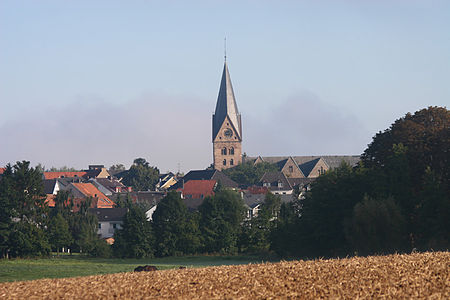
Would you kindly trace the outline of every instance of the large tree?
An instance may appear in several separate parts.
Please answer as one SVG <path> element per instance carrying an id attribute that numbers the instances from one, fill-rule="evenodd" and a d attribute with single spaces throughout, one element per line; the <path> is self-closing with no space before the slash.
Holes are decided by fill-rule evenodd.
<path id="1" fill-rule="evenodd" d="M 122 229 L 116 231 L 114 238 L 115 238 L 115 242 L 113 246 L 114 254 L 118 257 L 140 258 L 147 257 L 153 257 L 155 251 L 154 246 L 154 239 L 150 222 L 146 218 L 145 212 L 136 205 L 131 205 L 128 210 L 123 222 Z"/>
<path id="2" fill-rule="evenodd" d="M 412 114 L 408 113 L 403 117 L 395 121 L 389 128 L 382 132 L 377 133 L 361 157 L 366 167 L 378 167 L 382 168 L 388 165 L 390 158 L 394 155 L 396 150 L 394 145 L 402 144 L 406 149 L 406 157 L 409 170 L 397 169 L 396 172 L 409 171 L 413 188 L 417 191 L 423 190 L 423 177 L 427 168 L 430 167 L 435 174 L 437 180 L 443 184 L 445 189 L 449 192 L 450 168 L 450 111 L 442 107 L 429 107 Z"/>
<path id="3" fill-rule="evenodd" d="M 148 162 L 143 158 L 137 158 L 126 174 L 123 179 L 123 183 L 128 186 L 132 186 L 135 191 L 141 191 L 154 190 L 155 185 L 158 181 L 159 177 L 159 170 L 155 167 L 150 166 Z"/>
<path id="4" fill-rule="evenodd" d="M 198 244 L 198 231 L 196 222 L 196 218 L 190 216 L 185 205 L 182 200 L 179 193 L 171 190 L 159 203 L 152 217 L 153 221 L 153 226 L 156 238 L 157 256 L 169 256 L 185 254 L 194 252 L 197 250 L 194 244 Z"/>
<path id="5" fill-rule="evenodd" d="M 245 215 L 245 209 L 244 204 L 238 193 L 224 189 L 216 191 L 214 196 L 205 198 L 199 209 L 201 215 L 200 222 L 200 228 L 205 252 L 214 253 L 235 253 L 237 250 L 237 243 L 241 228 L 241 225 Z"/>
<path id="6" fill-rule="evenodd" d="M 9 251 L 11 256 L 30 256 L 48 254 L 50 249 L 44 229 L 46 219 L 48 215 L 48 208 L 45 202 L 45 195 L 43 192 L 42 176 L 38 169 L 30 168 L 30 162 L 27 161 L 18 162 L 12 167 L 8 164 L 0 182 L 0 202 L 2 205 L 2 210 L 0 224 L 0 244 L 4 256 Z"/>

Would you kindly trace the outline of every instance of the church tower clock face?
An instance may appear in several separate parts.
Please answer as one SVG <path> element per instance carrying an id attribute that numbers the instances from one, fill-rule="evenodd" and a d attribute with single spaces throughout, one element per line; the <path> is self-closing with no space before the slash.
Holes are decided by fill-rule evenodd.
<path id="1" fill-rule="evenodd" d="M 233 133 L 231 129 L 230 128 L 226 128 L 228 129 L 225 129 L 224 133 L 225 137 L 230 138 L 233 136 Z"/>

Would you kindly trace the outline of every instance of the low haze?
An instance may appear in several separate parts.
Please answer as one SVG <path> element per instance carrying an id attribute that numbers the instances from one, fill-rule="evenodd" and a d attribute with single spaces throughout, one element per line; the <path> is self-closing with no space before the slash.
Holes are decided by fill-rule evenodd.
<path id="1" fill-rule="evenodd" d="M 20 160 L 30 160 L 34 166 L 40 162 L 48 168 L 66 166 L 82 169 L 91 164 L 131 164 L 134 158 L 143 157 L 163 172 L 206 168 L 212 161 L 211 120 L 217 98 L 224 59 L 224 37 L 227 36 L 227 61 L 243 126 L 243 151 L 250 155 L 306 155 L 361 154 L 377 131 L 386 129 L 395 119 L 428 106 L 448 106 L 450 102 L 450 1 L 138 1 L 2 1 L 0 6 L 0 166 Z"/>

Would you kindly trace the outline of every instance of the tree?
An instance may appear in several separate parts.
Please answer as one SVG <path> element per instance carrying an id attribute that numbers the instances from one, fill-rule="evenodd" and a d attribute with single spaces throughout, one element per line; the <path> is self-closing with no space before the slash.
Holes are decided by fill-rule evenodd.
<path id="1" fill-rule="evenodd" d="M 385 254 L 394 252 L 402 249 L 405 244 L 405 221 L 400 208 L 395 202 L 393 198 L 381 199 L 377 200 L 371 198 L 366 195 L 362 202 L 357 203 L 353 210 L 353 215 L 351 220 L 347 225 L 346 231 L 347 237 L 354 249 L 360 254 L 366 255 L 375 254 Z"/>
<path id="2" fill-rule="evenodd" d="M 236 192 L 224 189 L 216 192 L 214 196 L 205 198 L 205 199 L 198 209 L 201 215 L 200 220 L 200 229 L 204 247 L 204 251 L 211 253 L 235 253 L 237 249 L 237 243 L 240 232 L 240 227 L 245 215 L 245 208 L 242 200 Z"/>
<path id="3" fill-rule="evenodd" d="M 281 203 L 281 197 L 268 192 L 257 216 L 251 219 L 244 221 L 239 245 L 240 251 L 249 252 L 264 252 L 269 250 L 270 246 L 270 234 L 274 228 L 280 211 Z"/>
<path id="4" fill-rule="evenodd" d="M 120 257 L 136 258 L 153 257 L 154 253 L 154 240 L 151 225 L 146 218 L 145 212 L 135 205 L 132 205 L 125 216 L 122 228 L 123 229 L 117 230 L 114 237 L 115 241 L 113 245 L 113 249 L 115 256 Z"/>
<path id="5" fill-rule="evenodd" d="M 277 171 L 277 167 L 274 165 L 266 162 L 262 162 L 255 164 L 251 161 L 247 161 L 232 168 L 227 169 L 222 171 L 229 177 L 236 182 L 242 185 L 249 186 L 258 183 L 262 176 L 267 172 L 273 171 Z"/>
<path id="6" fill-rule="evenodd" d="M 189 223 L 195 221 L 194 219 L 189 220 L 187 209 L 180 196 L 180 194 L 174 191 L 170 191 L 159 203 L 152 217 L 153 221 L 153 227 L 155 232 L 157 253 L 158 256 L 167 256 L 180 255 L 186 252 L 190 252 L 194 250 L 186 247 L 190 240 L 195 240 L 195 235 L 189 238 L 189 234 L 193 234 L 188 230 L 195 230 L 195 223 Z"/>
<path id="7" fill-rule="evenodd" d="M 63 247 L 70 245 L 72 241 L 72 236 L 69 231 L 69 227 L 68 223 L 61 213 L 57 213 L 56 216 L 52 217 L 49 224 L 48 228 L 48 232 L 50 244 L 56 250 L 59 256 L 59 250 Z"/>
<path id="8" fill-rule="evenodd" d="M 449 192 L 450 157 L 447 150 L 450 149 L 450 132 L 449 128 L 450 118 L 450 111 L 445 108 L 439 107 L 429 107 L 416 112 L 414 115 L 409 113 L 404 117 L 397 120 L 387 129 L 383 132 L 377 133 L 362 156 L 362 160 L 365 166 L 369 168 L 376 167 L 384 168 L 396 150 L 394 144 L 398 145 L 401 144 L 407 148 L 406 155 L 407 162 L 409 169 L 412 185 L 416 191 L 421 191 L 423 187 L 422 179 L 426 169 L 430 167 L 435 174 L 437 180 L 445 185 L 444 188 Z"/>
<path id="9" fill-rule="evenodd" d="M 0 246 L 4 256 L 9 252 L 11 256 L 30 256 L 47 254 L 49 250 L 48 242 L 44 230 L 45 221 L 48 215 L 48 208 L 45 202 L 45 196 L 43 189 L 42 177 L 38 170 L 30 167 L 30 162 L 27 161 L 18 162 L 12 167 L 8 164 L 0 182 L 0 203 L 2 204 L 0 226 Z"/>
<path id="10" fill-rule="evenodd" d="M 135 159 L 133 164 L 123 179 L 123 183 L 128 186 L 132 186 L 134 190 L 139 191 L 154 190 L 155 185 L 158 181 L 159 177 L 159 170 L 155 167 L 151 167 L 145 159 L 141 158 Z"/>
<path id="11" fill-rule="evenodd" d="M 112 165 L 108 170 L 108 172 L 112 175 L 114 175 L 118 173 L 122 172 L 126 170 L 125 166 L 122 164 L 114 164 L 116 165 Z"/>

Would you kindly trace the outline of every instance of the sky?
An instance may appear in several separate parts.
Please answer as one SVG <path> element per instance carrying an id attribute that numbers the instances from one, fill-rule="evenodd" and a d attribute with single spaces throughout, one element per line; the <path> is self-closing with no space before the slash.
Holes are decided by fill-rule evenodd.
<path id="1" fill-rule="evenodd" d="M 360 155 L 377 132 L 385 130 L 398 118 L 429 106 L 450 106 L 450 1 L 417 0 L 353 1 L 122 1 L 0 0 L 0 166 L 27 159 L 34 165 L 40 163 L 47 168 L 66 166 L 84 169 L 90 164 L 103 164 L 108 167 L 120 163 L 128 167 L 135 158 L 142 157 L 162 172 L 205 168 L 212 163 L 211 127 L 224 61 L 224 40 L 226 36 L 227 61 L 243 126 L 243 150 L 248 156 L 295 155 Z"/>

